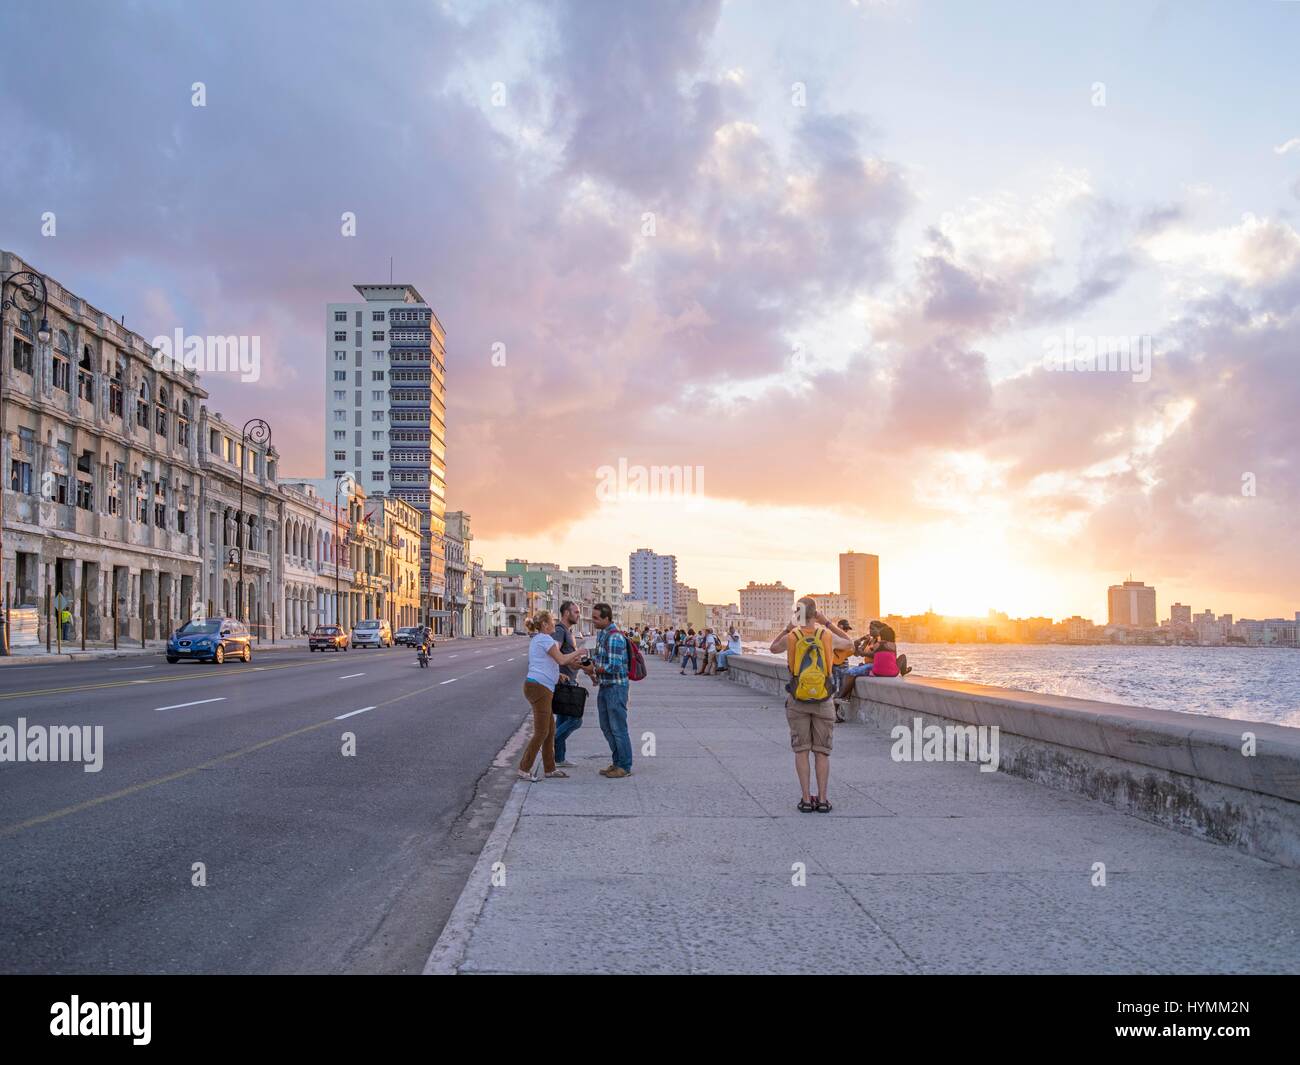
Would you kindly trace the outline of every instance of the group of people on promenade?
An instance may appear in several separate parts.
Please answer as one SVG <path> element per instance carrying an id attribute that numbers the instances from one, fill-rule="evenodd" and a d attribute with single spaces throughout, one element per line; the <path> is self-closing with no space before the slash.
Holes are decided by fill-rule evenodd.
<path id="1" fill-rule="evenodd" d="M 582 672 L 596 685 L 599 725 L 611 751 L 611 764 L 599 773 L 609 779 L 624 779 L 632 773 L 632 752 L 627 720 L 630 658 L 654 654 L 666 661 L 680 660 L 682 675 L 689 662 L 695 675 L 710 675 L 727 671 L 726 659 L 741 652 L 741 637 L 734 627 L 728 630 L 726 647 L 712 629 L 658 629 L 645 626 L 631 634 L 624 634 L 613 621 L 611 605 L 599 602 L 592 610 L 598 645 L 589 653 L 575 644 L 574 632 L 580 616 L 576 603 L 565 601 L 557 618 L 546 610 L 526 620 L 530 641 L 524 693 L 533 713 L 533 730 L 518 767 L 519 776 L 530 780 L 539 754 L 546 778 L 568 778 L 567 740 L 582 724 L 581 711 L 556 713 L 557 702 L 565 705 L 586 700 L 561 686 L 576 685 Z M 844 720 L 843 704 L 851 697 L 858 676 L 899 677 L 911 671 L 904 655 L 898 655 L 894 630 L 882 621 L 871 621 L 867 635 L 856 637 L 847 618 L 833 622 L 820 612 L 812 596 L 799 599 L 794 617 L 769 645 L 771 654 L 785 654 L 790 675 L 785 708 L 801 796 L 796 808 L 801 812 L 831 812 L 828 794 L 834 723 Z M 644 675 L 643 663 L 637 657 L 638 678 Z M 861 665 L 850 665 L 853 656 L 862 656 Z"/>
<path id="2" fill-rule="evenodd" d="M 580 619 L 577 604 L 567 600 L 561 606 L 558 619 L 545 610 L 527 619 L 526 628 L 530 636 L 528 662 L 524 693 L 533 713 L 533 733 L 525 747 L 519 766 L 519 776 L 530 779 L 539 753 L 546 778 L 567 778 L 573 764 L 567 760 L 567 740 L 582 724 L 582 715 L 556 715 L 554 711 L 556 688 L 562 685 L 577 685 L 579 672 L 585 673 L 596 686 L 599 726 L 611 750 L 611 764 L 599 773 L 612 780 L 628 777 L 632 770 L 632 751 L 627 722 L 629 671 L 628 639 L 616 626 L 610 604 L 596 603 L 591 614 L 597 633 L 597 646 L 590 654 L 575 643 L 574 628 Z"/>
<path id="3" fill-rule="evenodd" d="M 654 655 L 665 661 L 681 661 L 680 673 L 684 674 L 689 663 L 694 675 L 714 675 L 727 671 L 726 662 L 729 656 L 741 653 L 742 647 L 740 632 L 732 625 L 724 639 L 711 628 L 660 629 L 646 625 L 632 634 L 645 656 Z"/>

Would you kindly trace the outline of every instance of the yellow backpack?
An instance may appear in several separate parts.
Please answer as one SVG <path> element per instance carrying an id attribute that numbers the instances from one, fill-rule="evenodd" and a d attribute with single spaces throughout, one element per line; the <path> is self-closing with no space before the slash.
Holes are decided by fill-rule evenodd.
<path id="1" fill-rule="evenodd" d="M 821 702 L 831 697 L 829 682 L 830 673 L 822 640 L 822 628 L 818 625 L 810 635 L 797 628 L 791 635 L 796 641 L 793 658 L 795 668 L 787 689 L 796 701 Z"/>

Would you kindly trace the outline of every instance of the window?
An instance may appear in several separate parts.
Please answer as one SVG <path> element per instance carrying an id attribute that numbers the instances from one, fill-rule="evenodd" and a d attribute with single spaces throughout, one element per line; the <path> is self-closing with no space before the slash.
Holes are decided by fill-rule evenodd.
<path id="1" fill-rule="evenodd" d="M 148 381 L 142 381 L 139 392 L 136 411 L 136 422 L 139 427 L 149 429 L 149 411 L 151 399 Z"/>
<path id="2" fill-rule="evenodd" d="M 221 444 L 221 454 L 223 459 L 228 462 L 232 462 L 232 442 L 230 438 L 222 437 Z"/>
<path id="3" fill-rule="evenodd" d="M 372 402 L 381 402 L 385 399 L 385 394 L 383 390 L 372 390 Z"/>
<path id="4" fill-rule="evenodd" d="M 340 469 L 333 470 L 333 475 L 335 479 L 342 478 L 340 477 L 344 476 L 345 471 Z"/>
<path id="5" fill-rule="evenodd" d="M 35 435 L 33 429 L 26 427 L 19 427 L 19 448 L 21 452 L 29 456 L 34 456 L 34 443 Z"/>
<path id="6" fill-rule="evenodd" d="M 347 378 L 347 374 L 346 370 L 336 370 L 334 373 L 334 381 L 339 382 L 346 382 Z"/>
<path id="7" fill-rule="evenodd" d="M 385 417 L 386 412 L 382 411 L 372 411 L 372 421 L 383 421 Z"/>
<path id="8" fill-rule="evenodd" d="M 165 437 L 168 431 L 168 411 L 167 407 L 168 395 L 166 388 L 159 388 L 155 417 L 155 428 L 157 433 Z"/>
<path id="9" fill-rule="evenodd" d="M 346 440 L 346 430 L 333 430 L 333 436 L 336 441 L 342 441 Z"/>
<path id="10" fill-rule="evenodd" d="M 372 322 L 385 322 L 386 318 L 386 313 L 383 311 L 372 311 Z"/>
<path id="11" fill-rule="evenodd" d="M 80 398 L 93 403 L 94 398 L 92 352 L 89 345 L 83 345 L 83 353 L 78 366 L 78 394 Z"/>
<path id="12" fill-rule="evenodd" d="M 188 401 L 183 400 L 180 405 L 177 423 L 177 441 L 178 445 L 188 447 L 189 431 L 189 425 L 190 407 Z"/>
<path id="13" fill-rule="evenodd" d="M 372 431 L 371 437 L 373 441 L 382 441 L 385 435 L 383 431 Z"/>
<path id="14" fill-rule="evenodd" d="M 333 456 L 335 461 L 346 461 L 346 450 L 335 450 Z"/>
<path id="15" fill-rule="evenodd" d="M 177 522 L 177 531 L 180 533 L 185 533 L 188 531 L 187 526 L 187 511 L 178 505 L 176 516 Z"/>
<path id="16" fill-rule="evenodd" d="M 112 476 L 108 486 L 108 514 L 117 515 L 120 511 L 119 497 L 123 478 L 123 463 L 114 461 L 112 469 Z"/>
<path id="17" fill-rule="evenodd" d="M 76 486 L 76 506 L 80 509 L 88 511 L 93 510 L 93 482 L 78 478 Z"/>
<path id="18" fill-rule="evenodd" d="M 119 417 L 123 417 L 123 392 L 124 364 L 123 360 L 116 360 L 114 373 L 109 386 L 109 414 Z"/>
<path id="19" fill-rule="evenodd" d="M 379 462 L 383 462 L 385 458 L 385 451 L 376 451 L 372 453 L 372 461 Z"/>
<path id="20" fill-rule="evenodd" d="M 32 494 L 32 468 L 30 462 L 15 460 L 11 460 L 11 478 L 10 487 L 12 491 L 28 495 Z"/>
<path id="21" fill-rule="evenodd" d="M 14 335 L 11 349 L 12 365 L 15 370 L 29 374 L 33 374 L 33 346 L 31 340 L 33 333 L 32 319 L 28 312 L 23 311 L 20 316 L 19 326 Z"/>
<path id="22" fill-rule="evenodd" d="M 346 400 L 346 390 L 334 390 L 334 397 L 335 401 L 342 402 Z"/>
<path id="23" fill-rule="evenodd" d="M 385 333 L 382 331 L 372 331 L 372 342 L 383 342 L 385 338 Z"/>
<path id="24" fill-rule="evenodd" d="M 372 373 L 372 381 L 384 382 L 385 378 L 385 370 L 375 370 Z"/>
<path id="25" fill-rule="evenodd" d="M 346 351 L 342 350 L 335 350 L 334 355 L 336 361 L 346 361 Z"/>
<path id="26" fill-rule="evenodd" d="M 335 409 L 334 416 L 335 421 L 346 421 L 346 410 Z"/>
<path id="27" fill-rule="evenodd" d="M 334 311 L 334 321 L 345 323 L 347 322 L 347 311 Z"/>
<path id="28" fill-rule="evenodd" d="M 385 473 L 381 470 L 382 471 L 375 471 L 373 475 L 376 481 L 383 481 L 385 477 Z"/>
<path id="29" fill-rule="evenodd" d="M 54 387 L 66 392 L 70 391 L 70 362 L 56 351 L 53 358 L 53 381 Z"/>
<path id="30" fill-rule="evenodd" d="M 334 342 L 346 342 L 347 338 L 347 332 L 343 330 L 334 331 Z"/>

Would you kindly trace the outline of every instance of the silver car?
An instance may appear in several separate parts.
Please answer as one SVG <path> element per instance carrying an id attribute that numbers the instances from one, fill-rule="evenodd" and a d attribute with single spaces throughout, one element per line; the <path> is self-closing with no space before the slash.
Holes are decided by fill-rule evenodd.
<path id="1" fill-rule="evenodd" d="M 359 621 L 353 628 L 351 635 L 351 644 L 352 648 L 371 646 L 380 648 L 393 646 L 394 640 L 392 630 L 388 621 L 380 619 L 368 619 Z"/>

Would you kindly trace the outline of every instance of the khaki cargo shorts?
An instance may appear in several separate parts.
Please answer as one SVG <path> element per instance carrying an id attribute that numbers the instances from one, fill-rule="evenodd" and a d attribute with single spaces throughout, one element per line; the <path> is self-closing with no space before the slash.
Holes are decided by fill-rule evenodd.
<path id="1" fill-rule="evenodd" d="M 821 702 L 799 702 L 787 694 L 786 705 L 786 714 L 790 732 L 792 750 L 797 753 L 811 751 L 830 755 L 832 748 L 832 737 L 835 720 L 834 699 L 828 699 Z"/>

